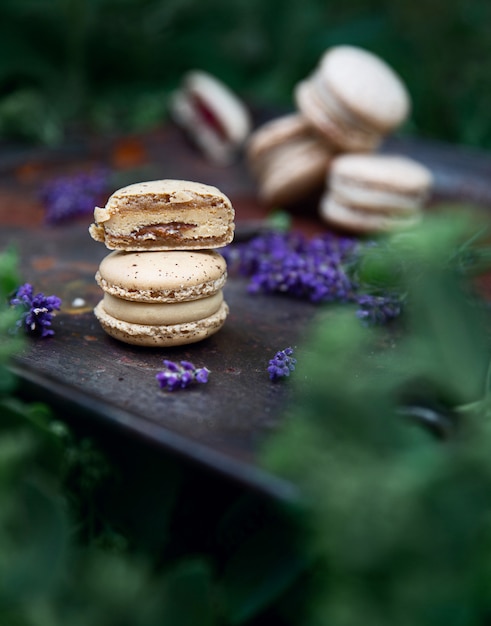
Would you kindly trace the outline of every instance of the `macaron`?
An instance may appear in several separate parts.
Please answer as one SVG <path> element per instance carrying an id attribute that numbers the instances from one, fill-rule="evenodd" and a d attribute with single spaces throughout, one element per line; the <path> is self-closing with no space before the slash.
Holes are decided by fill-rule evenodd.
<path id="1" fill-rule="evenodd" d="M 190 138 L 208 159 L 220 165 L 227 165 L 233 161 L 243 146 L 251 130 L 251 119 L 248 108 L 230 88 L 217 78 L 203 71 L 193 70 L 184 75 L 182 83 L 171 97 L 170 112 L 175 122 L 182 127 Z"/>
<path id="2" fill-rule="evenodd" d="M 90 234 L 95 241 L 103 242 L 110 250 L 140 251 L 154 250 L 193 250 L 218 248 L 226 245 L 232 241 L 234 234 L 234 210 L 229 198 L 214 186 L 190 181 L 165 179 L 136 183 L 119 189 L 110 196 L 104 208 L 96 207 L 94 211 L 94 222 L 89 228 Z"/>
<path id="3" fill-rule="evenodd" d="M 336 157 L 332 162 L 327 181 L 326 190 L 320 202 L 320 215 L 328 223 L 352 231 L 363 233 L 380 232 L 409 227 L 420 219 L 430 194 L 433 182 L 432 172 L 419 162 L 405 156 L 384 154 L 347 154 Z"/>
<path id="4" fill-rule="evenodd" d="M 211 336 L 223 326 L 229 310 L 222 291 L 227 275 L 225 259 L 215 250 L 195 251 L 113 252 L 103 259 L 96 275 L 96 281 L 104 292 L 103 298 L 95 307 L 94 312 L 104 331 L 114 338 L 129 344 L 151 347 L 165 347 L 193 343 Z"/>
<path id="5" fill-rule="evenodd" d="M 384 136 L 395 130 L 407 119 L 410 109 L 410 99 L 407 89 L 399 76 L 384 60 L 369 51 L 353 46 L 336 46 L 326 51 L 313 73 L 295 87 L 294 98 L 298 109 L 327 140 L 338 150 L 344 152 L 368 152 L 376 149 Z"/>
<path id="6" fill-rule="evenodd" d="M 258 182 L 258 196 L 263 203 L 270 206 L 280 205 L 281 206 L 290 205 L 299 201 L 317 190 L 321 190 L 333 152 L 327 144 L 318 134 L 301 114 L 294 113 L 271 120 L 254 131 L 250 137 L 246 149 L 249 169 Z"/>

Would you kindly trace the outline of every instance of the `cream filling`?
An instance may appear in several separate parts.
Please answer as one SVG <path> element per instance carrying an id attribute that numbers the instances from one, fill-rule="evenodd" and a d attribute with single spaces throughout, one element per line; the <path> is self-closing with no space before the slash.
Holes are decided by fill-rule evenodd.
<path id="1" fill-rule="evenodd" d="M 172 325 L 193 322 L 209 317 L 218 311 L 223 301 L 223 292 L 220 291 L 214 295 L 196 300 L 186 302 L 166 303 L 144 303 L 125 300 L 105 293 L 102 306 L 107 313 L 118 320 L 130 323 L 159 326 Z"/>
<path id="2" fill-rule="evenodd" d="M 174 204 L 171 208 L 166 205 L 155 208 L 143 205 L 137 209 L 131 210 L 121 210 L 106 219 L 100 219 L 103 215 L 96 214 L 96 222 L 104 222 L 104 228 L 107 233 L 115 237 L 134 237 L 140 240 L 164 239 L 168 236 L 183 238 L 221 237 L 229 231 L 233 217 L 230 212 L 220 207 L 206 207 L 196 202 L 196 206 L 178 207 Z"/>

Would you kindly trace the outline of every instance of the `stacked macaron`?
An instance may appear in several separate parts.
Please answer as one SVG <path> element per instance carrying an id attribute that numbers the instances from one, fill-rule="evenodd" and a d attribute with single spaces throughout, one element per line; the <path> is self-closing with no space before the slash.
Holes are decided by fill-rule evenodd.
<path id="1" fill-rule="evenodd" d="M 318 131 L 339 152 L 369 152 L 377 148 L 383 137 L 396 129 L 406 120 L 410 107 L 409 95 L 403 83 L 394 71 L 379 57 L 365 50 L 351 46 L 339 46 L 328 50 L 322 57 L 317 67 L 310 76 L 296 86 L 294 96 L 298 108 Z"/>
<path id="2" fill-rule="evenodd" d="M 350 231 L 363 233 L 392 231 L 414 225 L 421 217 L 421 209 L 427 200 L 431 185 L 431 176 L 427 168 L 407 157 L 377 154 L 347 154 L 336 158 L 331 167 L 329 178 L 329 189 L 320 200 L 320 214 L 328 223 Z"/>
<path id="3" fill-rule="evenodd" d="M 329 225 L 361 232 L 375 232 L 408 225 L 420 216 L 431 185 L 431 174 L 425 167 L 411 159 L 387 155 L 383 160 L 375 153 L 384 138 L 403 124 L 409 115 L 410 99 L 407 89 L 399 77 L 385 61 L 369 51 L 353 46 L 336 46 L 326 51 L 314 71 L 294 88 L 294 97 L 297 113 L 270 122 L 256 130 L 250 137 L 247 148 L 250 167 L 258 182 L 260 198 L 269 206 L 291 204 L 305 197 L 315 189 L 324 189 L 320 204 L 320 215 Z M 381 207 L 377 203 L 381 196 L 370 192 L 368 201 L 351 204 L 351 195 L 346 206 L 345 192 L 340 191 L 339 177 L 354 179 L 358 186 L 380 187 L 386 184 L 393 192 L 384 198 Z M 277 128 L 290 126 L 295 118 L 296 131 L 278 138 Z M 411 187 L 411 210 L 400 199 L 408 194 L 407 186 Z M 363 158 L 346 159 L 349 153 Z"/>
<path id="4" fill-rule="evenodd" d="M 108 200 L 104 208 L 97 207 L 94 212 L 94 221 L 89 230 L 93 239 L 103 243 L 112 251 L 101 261 L 95 280 L 104 292 L 103 298 L 96 306 L 94 312 L 104 330 L 113 337 L 127 343 L 144 346 L 171 346 L 187 344 L 202 340 L 218 331 L 223 325 L 228 314 L 228 307 L 223 298 L 223 289 L 227 276 L 226 262 L 216 249 L 226 245 L 232 241 L 234 233 L 234 212 L 230 199 L 215 187 L 194 182 L 168 179 L 134 184 L 116 191 Z"/>
<path id="5" fill-rule="evenodd" d="M 260 127 L 250 138 L 248 143 L 247 156 L 250 169 L 259 183 L 259 198 L 267 205 L 287 205 L 295 203 L 311 193 L 322 189 L 327 168 L 332 159 L 333 153 L 329 145 L 315 130 L 305 117 L 297 112 L 273 120 Z"/>

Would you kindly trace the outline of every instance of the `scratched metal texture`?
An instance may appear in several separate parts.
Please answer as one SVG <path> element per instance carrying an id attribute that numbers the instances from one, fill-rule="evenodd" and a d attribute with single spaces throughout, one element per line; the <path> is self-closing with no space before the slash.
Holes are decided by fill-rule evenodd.
<path id="1" fill-rule="evenodd" d="M 302 341 L 319 309 L 314 305 L 280 296 L 247 294 L 246 280 L 230 276 L 224 291 L 231 313 L 224 327 L 214 336 L 199 343 L 167 349 L 144 349 L 120 343 L 103 334 L 91 310 L 102 295 L 93 278 L 99 263 L 108 251 L 87 234 L 90 216 L 58 227 L 43 224 L 41 207 L 35 193 L 41 178 L 92 163 L 109 165 L 114 142 L 79 143 L 57 151 L 26 151 L 9 147 L 0 152 L 0 246 L 13 245 L 19 250 L 23 278 L 33 283 L 38 291 L 60 295 L 64 307 L 54 320 L 55 336 L 46 340 L 29 341 L 12 365 L 31 397 L 46 400 L 65 410 L 73 421 L 88 421 L 147 440 L 165 452 L 179 455 L 240 482 L 281 498 L 292 497 L 292 486 L 262 470 L 258 461 L 262 443 L 278 429 L 289 398 L 289 385 L 270 383 L 266 370 L 268 360 L 278 350 L 290 345 L 298 346 L 302 358 Z M 139 169 L 121 171 L 121 180 L 163 177 L 187 178 L 216 185 L 231 197 L 237 213 L 238 234 L 253 232 L 266 213 L 256 198 L 254 186 L 242 161 L 229 168 L 217 168 L 204 161 L 174 128 L 165 127 L 161 132 L 140 137 L 146 159 Z M 405 139 L 390 139 L 381 149 L 409 155 L 428 165 L 435 175 L 435 200 L 471 202 L 487 216 L 491 205 L 491 155 L 442 144 Z M 208 384 L 171 394 L 160 390 L 155 380 L 163 359 L 188 360 L 212 370 Z M 322 229 L 313 205 L 293 210 L 294 225 L 311 234 Z M 28 162 L 35 164 L 33 175 L 20 176 Z M 80 297 L 87 303 L 82 308 L 71 306 Z"/>

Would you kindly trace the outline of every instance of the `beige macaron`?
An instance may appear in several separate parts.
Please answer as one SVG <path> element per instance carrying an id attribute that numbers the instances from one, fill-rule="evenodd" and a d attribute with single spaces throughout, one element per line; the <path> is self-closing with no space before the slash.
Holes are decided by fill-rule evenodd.
<path id="1" fill-rule="evenodd" d="M 410 100 L 408 92 L 402 80 L 388 64 L 376 55 L 364 49 L 352 46 L 339 46 L 328 49 L 311 75 L 296 86 L 294 96 L 298 108 L 312 124 L 337 150 L 351 152 L 368 152 L 376 149 L 384 136 L 395 130 L 407 119 L 410 109 Z"/>
<path id="2" fill-rule="evenodd" d="M 263 203 L 270 206 L 286 206 L 297 202 L 314 192 L 321 190 L 333 152 L 303 116 L 297 113 L 293 113 L 272 120 L 259 127 L 251 136 L 247 145 L 247 159 L 249 167 L 258 184 L 258 196 Z"/>
<path id="3" fill-rule="evenodd" d="M 320 215 L 328 223 L 353 231 L 371 233 L 409 227 L 419 220 L 431 192 L 433 178 L 429 169 L 417 161 L 404 156 L 384 154 L 347 154 L 337 157 L 332 163 L 325 192 L 320 202 Z"/>
<path id="4" fill-rule="evenodd" d="M 96 207 L 94 211 L 94 222 L 89 229 L 90 234 L 94 240 L 102 242 L 111 250 L 141 251 L 152 250 L 192 250 L 217 248 L 230 244 L 234 235 L 234 210 L 228 197 L 215 187 L 192 181 L 166 179 L 136 183 L 120 189 L 111 195 L 104 208 Z"/>
<path id="5" fill-rule="evenodd" d="M 159 347 L 181 345 L 196 342 L 206 338 L 218 331 L 224 325 L 229 309 L 223 298 L 222 288 L 226 280 L 226 261 L 216 250 L 199 251 L 112 252 L 101 263 L 95 279 L 104 292 L 104 297 L 95 308 L 94 312 L 102 327 L 109 335 L 123 342 L 142 346 Z"/>
<path id="6" fill-rule="evenodd" d="M 180 125 L 190 138 L 208 159 L 220 165 L 227 165 L 234 160 L 243 146 L 251 130 L 251 118 L 248 109 L 238 96 L 226 85 L 222 81 L 208 73 L 200 70 L 193 70 L 185 74 L 181 84 L 171 97 L 170 112 L 175 122 Z"/>

